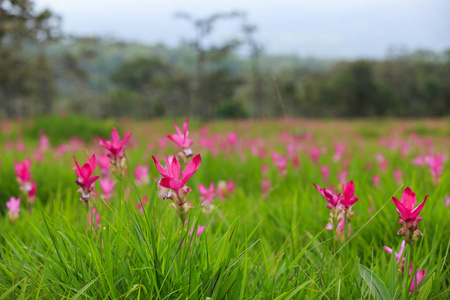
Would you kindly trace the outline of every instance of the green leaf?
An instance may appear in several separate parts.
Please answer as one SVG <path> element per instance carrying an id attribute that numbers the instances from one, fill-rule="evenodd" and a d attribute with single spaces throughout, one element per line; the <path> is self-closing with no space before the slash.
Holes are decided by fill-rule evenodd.
<path id="1" fill-rule="evenodd" d="M 6 297 L 14 291 L 25 279 L 25 278 L 23 279 L 13 286 L 7 290 L 4 294 L 0 296 L 0 299 L 6 299 Z"/>
<path id="2" fill-rule="evenodd" d="M 364 266 L 360 264 L 359 269 L 361 276 L 369 286 L 372 296 L 377 297 L 377 299 L 386 300 L 392 300 L 393 296 L 389 293 L 383 281 L 370 270 Z"/>
<path id="3" fill-rule="evenodd" d="M 286 300 L 290 299 L 295 296 L 298 292 L 308 284 L 309 284 L 310 281 L 307 281 L 305 282 L 299 286 L 294 290 L 286 297 L 285 296 L 290 292 L 286 292 L 282 294 L 276 298 L 274 299 L 277 300 L 282 300 L 280 299 Z"/>
<path id="4" fill-rule="evenodd" d="M 428 296 L 432 289 L 433 282 L 434 276 L 434 272 L 433 274 L 429 279 L 423 286 L 420 290 L 420 291 L 416 299 L 420 300 L 424 300 L 428 299 Z"/>
<path id="5" fill-rule="evenodd" d="M 88 284 L 78 291 L 78 293 L 74 295 L 71 299 L 71 300 L 75 300 L 79 298 L 82 294 L 85 294 L 83 293 L 101 277 L 99 276 L 90 282 Z"/>

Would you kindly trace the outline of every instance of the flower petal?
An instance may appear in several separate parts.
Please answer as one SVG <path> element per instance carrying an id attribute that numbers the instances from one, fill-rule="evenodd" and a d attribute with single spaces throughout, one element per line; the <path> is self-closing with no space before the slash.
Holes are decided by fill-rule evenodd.
<path id="1" fill-rule="evenodd" d="M 201 164 L 201 158 L 200 154 L 196 154 L 198 155 L 195 155 L 186 167 L 181 173 L 181 181 L 185 184 L 190 177 L 197 171 Z"/>
<path id="2" fill-rule="evenodd" d="M 408 186 L 403 192 L 401 198 L 401 202 L 405 208 L 411 211 L 413 210 L 416 204 L 416 195 Z"/>
<path id="3" fill-rule="evenodd" d="M 398 211 L 404 218 L 409 218 L 410 214 L 410 211 L 406 208 L 405 207 L 397 198 L 393 197 L 392 198 L 392 199 L 394 203 L 395 204 Z"/>
<path id="4" fill-rule="evenodd" d="M 423 208 L 424 205 L 428 196 L 429 195 L 427 195 L 422 203 L 414 209 L 411 213 L 410 218 L 412 219 L 416 219 L 419 214 Z"/>
<path id="5" fill-rule="evenodd" d="M 159 173 L 164 177 L 171 177 L 166 169 L 163 167 L 162 166 L 156 158 L 152 155 L 152 158 Z"/>

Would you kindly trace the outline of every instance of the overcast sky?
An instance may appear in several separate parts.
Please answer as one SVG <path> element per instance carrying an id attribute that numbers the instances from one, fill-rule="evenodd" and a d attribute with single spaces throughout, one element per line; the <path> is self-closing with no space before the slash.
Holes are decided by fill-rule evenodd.
<path id="1" fill-rule="evenodd" d="M 294 54 L 327 58 L 382 58 L 390 47 L 404 47 L 410 50 L 419 48 L 440 51 L 450 48 L 450 0 L 444 0 L 326 0 L 272 0 L 268 1 L 254 0 L 168 0 L 164 1 L 142 0 L 35 0 L 37 8 L 49 8 L 63 17 L 63 30 L 67 33 L 73 33 L 83 35 L 106 35 L 128 40 L 150 43 L 161 42 L 170 45 L 177 45 L 182 38 L 193 37 L 193 28 L 186 22 L 173 17 L 176 11 L 185 11 L 199 17 L 206 16 L 212 13 L 234 10 L 247 11 L 249 20 L 258 26 L 258 38 L 269 54 Z M 237 26 L 227 20 L 216 30 L 216 37 L 229 37 L 237 30 Z"/>

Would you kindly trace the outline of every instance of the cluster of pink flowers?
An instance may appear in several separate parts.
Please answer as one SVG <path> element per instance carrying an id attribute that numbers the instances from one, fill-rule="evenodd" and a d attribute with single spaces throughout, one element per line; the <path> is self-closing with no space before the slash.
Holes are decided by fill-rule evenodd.
<path id="1" fill-rule="evenodd" d="M 114 127 L 111 134 L 111 140 L 107 141 L 99 136 L 99 142 L 100 146 L 104 147 L 108 152 L 107 156 L 110 158 L 111 168 L 112 166 L 113 171 L 117 176 L 122 177 L 124 174 L 126 168 L 125 149 L 125 145 L 129 139 L 131 135 L 131 133 L 126 134 L 124 138 L 121 141 L 118 131 Z"/>
<path id="2" fill-rule="evenodd" d="M 199 184 L 199 191 L 202 196 L 200 200 L 202 202 L 202 206 L 205 212 L 210 212 L 214 208 L 213 201 L 216 196 L 222 199 L 226 198 L 229 195 L 234 192 L 235 185 L 233 180 L 228 182 L 222 180 L 217 183 L 217 188 L 212 181 L 207 189 L 203 184 Z"/>
<path id="3" fill-rule="evenodd" d="M 333 229 L 335 228 L 339 238 L 345 238 L 344 234 L 346 225 L 345 223 L 346 221 L 348 230 L 350 226 L 350 221 L 354 214 L 352 210 L 353 205 L 360 199 L 354 196 L 355 186 L 353 181 L 350 181 L 346 184 L 342 184 L 343 189 L 343 193 L 335 194 L 330 190 L 321 187 L 314 184 L 315 187 L 328 202 L 326 206 L 330 211 L 330 223 L 327 224 L 326 229 Z"/>

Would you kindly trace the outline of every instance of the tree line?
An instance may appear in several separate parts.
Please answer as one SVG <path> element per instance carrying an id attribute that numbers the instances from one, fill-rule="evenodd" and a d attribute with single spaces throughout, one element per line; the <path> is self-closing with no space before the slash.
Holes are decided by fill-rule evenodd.
<path id="1" fill-rule="evenodd" d="M 439 53 L 423 50 L 410 52 L 400 49 L 390 50 L 383 60 L 328 61 L 285 56 L 270 56 L 265 54 L 263 45 L 257 39 L 257 27 L 249 21 L 245 13 L 237 11 L 218 13 L 199 18 L 186 13 L 177 13 L 175 17 L 181 22 L 187 22 L 192 28 L 193 38 L 182 41 L 179 47 L 170 48 L 163 45 L 145 46 L 102 37 L 75 37 L 62 33 L 60 29 L 61 19 L 48 10 L 36 11 L 31 0 L 2 0 L 0 4 L 0 117 L 9 118 L 50 114 L 64 112 L 78 113 L 98 118 L 128 118 L 144 119 L 168 116 L 188 115 L 204 119 L 295 116 L 308 117 L 371 117 L 390 116 L 409 117 L 448 116 L 450 112 L 450 50 Z M 216 26 L 222 22 L 233 22 L 237 27 L 235 38 L 217 41 L 213 38 Z"/>

